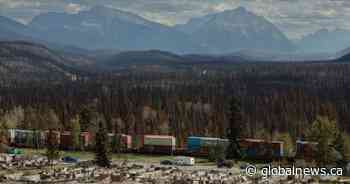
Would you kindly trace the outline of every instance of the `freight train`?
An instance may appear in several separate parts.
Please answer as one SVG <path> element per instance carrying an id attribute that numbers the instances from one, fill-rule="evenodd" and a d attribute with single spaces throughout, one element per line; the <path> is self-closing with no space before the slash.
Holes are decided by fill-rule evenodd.
<path id="1" fill-rule="evenodd" d="M 119 152 L 131 152 L 153 154 L 178 155 L 184 155 L 200 157 L 205 157 L 209 155 L 210 149 L 214 149 L 218 145 L 223 146 L 225 150 L 229 144 L 229 140 L 220 138 L 210 137 L 199 137 L 191 136 L 187 138 L 186 146 L 185 148 L 177 147 L 176 141 L 176 137 L 164 135 L 142 135 L 134 136 L 123 134 L 118 134 L 108 133 L 108 143 L 112 151 Z M 269 141 L 258 139 L 238 139 L 238 143 L 241 149 L 241 152 L 245 158 L 260 159 L 282 158 L 284 156 L 283 147 L 284 142 L 278 141 Z M 11 146 L 29 148 L 44 148 L 46 144 L 49 131 L 35 131 L 31 130 L 9 129 L 8 132 L 8 141 Z M 71 132 L 67 131 L 62 132 L 52 131 L 53 136 L 60 149 L 65 150 L 71 150 L 75 149 L 73 143 L 73 136 Z M 314 148 L 317 143 L 297 141 L 296 148 L 296 156 L 301 157 L 313 157 Z M 94 149 L 94 134 L 90 132 L 81 132 L 79 137 L 80 147 L 77 149 L 86 150 L 90 150 Z"/>

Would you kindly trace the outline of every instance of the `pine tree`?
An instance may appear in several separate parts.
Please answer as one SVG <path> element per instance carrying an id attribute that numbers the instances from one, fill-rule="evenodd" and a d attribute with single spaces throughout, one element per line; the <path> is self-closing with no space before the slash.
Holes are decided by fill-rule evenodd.
<path id="1" fill-rule="evenodd" d="M 320 166 L 324 166 L 328 164 L 335 163 L 338 159 L 336 155 L 335 156 L 334 151 L 337 151 L 342 152 L 343 147 L 342 144 L 338 145 L 335 143 L 343 143 L 342 137 L 339 136 L 340 133 L 335 120 L 331 120 L 327 117 L 320 117 L 320 116 L 312 123 L 311 128 L 307 129 L 306 133 L 308 140 L 317 142 L 317 153 L 315 158 Z"/>
<path id="2" fill-rule="evenodd" d="M 241 131 L 242 123 L 242 118 L 241 105 L 238 99 L 234 97 L 230 100 L 230 101 L 228 113 L 228 119 L 229 123 L 227 131 L 227 137 L 229 140 L 229 145 L 227 149 L 227 154 L 226 154 L 228 159 L 237 159 L 241 158 L 240 145 L 239 147 L 238 139 Z"/>
<path id="3" fill-rule="evenodd" d="M 98 166 L 103 167 L 110 167 L 111 164 L 110 163 L 108 145 L 108 137 L 106 128 L 103 122 L 101 121 L 100 120 L 98 130 L 96 134 L 95 156 L 96 162 Z"/>
<path id="4" fill-rule="evenodd" d="M 75 150 L 80 149 L 80 136 L 81 132 L 80 121 L 79 116 L 77 116 L 71 120 L 72 132 L 72 139 L 73 147 Z"/>
<path id="5" fill-rule="evenodd" d="M 46 155 L 50 164 L 52 168 L 53 166 L 53 161 L 59 158 L 60 156 L 59 148 L 58 144 L 59 145 L 54 134 L 53 130 L 51 128 L 48 133 L 46 148 L 47 147 Z"/>
<path id="6" fill-rule="evenodd" d="M 336 162 L 337 166 L 341 167 L 345 167 L 346 166 L 348 162 L 347 153 L 348 142 L 347 141 L 348 135 L 347 137 L 346 133 L 338 133 L 338 134 L 335 139 L 333 145 L 334 149 L 340 154 L 340 159 L 336 160 Z"/>

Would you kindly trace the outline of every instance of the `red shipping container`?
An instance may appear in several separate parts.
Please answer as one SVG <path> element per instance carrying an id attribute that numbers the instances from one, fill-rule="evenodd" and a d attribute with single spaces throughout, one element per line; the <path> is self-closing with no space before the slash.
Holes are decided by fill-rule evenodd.
<path id="1" fill-rule="evenodd" d="M 60 143 L 60 145 L 61 149 L 65 150 L 69 150 L 73 149 L 73 142 L 71 132 L 62 132 L 60 138 L 61 145 Z"/>
<path id="2" fill-rule="evenodd" d="M 60 137 L 61 133 L 58 131 L 51 131 L 51 133 L 53 134 L 55 141 L 54 139 L 54 143 L 57 145 L 60 145 Z M 50 131 L 46 131 L 44 132 L 45 136 L 45 139 L 44 142 L 46 146 L 47 142 L 47 141 L 49 134 Z"/>
<path id="3" fill-rule="evenodd" d="M 92 134 L 89 132 L 81 132 L 80 138 L 81 136 L 81 141 L 80 143 L 83 148 L 87 148 L 91 146 L 92 144 Z"/>

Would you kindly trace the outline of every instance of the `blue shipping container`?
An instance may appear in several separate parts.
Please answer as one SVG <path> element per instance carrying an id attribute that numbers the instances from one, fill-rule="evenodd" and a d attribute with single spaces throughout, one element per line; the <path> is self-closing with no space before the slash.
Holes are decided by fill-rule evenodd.
<path id="1" fill-rule="evenodd" d="M 187 150 L 190 152 L 194 152 L 199 150 L 200 148 L 201 142 L 201 138 L 199 137 L 188 137 L 187 142 Z"/>

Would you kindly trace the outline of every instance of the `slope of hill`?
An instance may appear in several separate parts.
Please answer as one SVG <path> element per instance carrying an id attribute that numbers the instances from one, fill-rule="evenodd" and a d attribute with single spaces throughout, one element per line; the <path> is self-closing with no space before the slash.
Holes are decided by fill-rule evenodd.
<path id="1" fill-rule="evenodd" d="M 230 10 L 193 19 L 186 24 L 177 26 L 177 29 L 186 33 L 198 43 L 202 46 L 207 48 L 212 53 L 230 53 L 245 49 L 261 50 L 288 51 L 294 50 L 294 46 L 282 32 L 275 26 L 267 20 L 248 11 L 245 8 L 241 7 L 234 10 Z"/>
<path id="2" fill-rule="evenodd" d="M 269 51 L 249 50 L 241 50 L 241 51 L 230 54 L 233 56 L 237 56 L 245 59 L 249 61 L 258 61 L 279 62 L 298 62 L 317 61 L 328 61 L 333 59 L 337 57 L 335 54 L 319 53 L 312 53 L 292 52 L 277 52 Z"/>
<path id="3" fill-rule="evenodd" d="M 184 61 L 184 60 L 185 59 L 178 55 L 167 52 L 156 50 L 152 50 L 148 51 L 134 51 L 122 52 L 115 55 L 106 59 L 103 61 L 99 62 L 99 65 L 105 68 L 125 67 L 150 66 L 169 66 L 179 64 Z"/>
<path id="4" fill-rule="evenodd" d="M 179 55 L 168 52 L 156 50 L 151 50 L 147 51 L 135 51 L 121 52 L 112 56 L 107 57 L 99 60 L 96 64 L 97 68 L 101 69 L 102 71 L 111 70 L 117 71 L 118 70 L 127 70 L 150 71 L 165 72 L 183 70 L 192 70 L 194 66 L 209 65 L 218 65 L 231 63 L 242 62 L 247 61 L 239 57 L 235 56 L 203 55 L 196 54 L 184 55 Z"/>
<path id="5" fill-rule="evenodd" d="M 70 78 L 80 72 L 68 65 L 66 61 L 61 57 L 55 53 L 44 46 L 37 44 L 26 42 L 0 42 L 0 73 L 1 79 L 12 79 L 35 80 L 55 78 Z"/>

